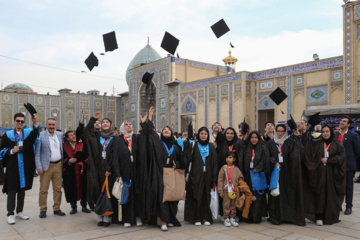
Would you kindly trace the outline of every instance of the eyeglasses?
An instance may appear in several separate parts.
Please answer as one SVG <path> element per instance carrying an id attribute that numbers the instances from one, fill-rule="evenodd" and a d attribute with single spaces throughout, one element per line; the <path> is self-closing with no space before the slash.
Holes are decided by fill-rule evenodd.
<path id="1" fill-rule="evenodd" d="M 125 126 L 131 126 L 133 124 L 127 123 L 125 124 L 123 125 Z"/>
<path id="2" fill-rule="evenodd" d="M 26 121 L 20 120 L 16 120 L 17 123 L 24 123 Z"/>

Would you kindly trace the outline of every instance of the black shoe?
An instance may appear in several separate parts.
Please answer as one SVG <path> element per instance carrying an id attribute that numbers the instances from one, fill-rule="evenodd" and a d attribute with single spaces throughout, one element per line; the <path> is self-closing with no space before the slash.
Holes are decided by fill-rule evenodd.
<path id="1" fill-rule="evenodd" d="M 103 226 L 106 227 L 110 226 L 110 222 L 104 222 Z"/>
<path id="2" fill-rule="evenodd" d="M 350 208 L 346 208 L 346 210 L 344 212 L 345 215 L 350 215 L 352 213 L 352 209 Z"/>
<path id="3" fill-rule="evenodd" d="M 360 183 L 360 177 L 359 177 L 355 179 L 354 182 L 355 183 Z"/>
<path id="4" fill-rule="evenodd" d="M 70 211 L 70 215 L 74 215 L 73 214 L 77 213 L 77 209 L 73 209 Z"/>
<path id="5" fill-rule="evenodd" d="M 34 177 L 38 177 L 40 175 L 36 173 L 35 172 Z"/>
<path id="6" fill-rule="evenodd" d="M 103 226 L 104 226 L 104 222 L 103 221 L 99 221 L 101 222 L 98 222 L 97 226 L 100 226 L 98 227 Z"/>
<path id="7" fill-rule="evenodd" d="M 40 211 L 39 219 L 40 218 L 46 218 L 46 211 Z"/>
<path id="8" fill-rule="evenodd" d="M 82 212 L 87 213 L 91 213 L 91 210 L 87 208 L 82 208 Z"/>
<path id="9" fill-rule="evenodd" d="M 54 211 L 54 214 L 57 215 L 61 216 L 65 216 L 66 214 L 60 210 Z"/>

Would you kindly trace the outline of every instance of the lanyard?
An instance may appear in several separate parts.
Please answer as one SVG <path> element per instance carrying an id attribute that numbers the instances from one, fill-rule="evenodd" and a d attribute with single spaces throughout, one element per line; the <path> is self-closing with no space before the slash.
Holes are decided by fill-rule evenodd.
<path id="1" fill-rule="evenodd" d="M 229 147 L 229 151 L 232 152 L 236 152 L 235 148 L 233 151 L 233 145 L 232 145 L 230 146 Z"/>
<path id="2" fill-rule="evenodd" d="M 252 156 L 251 161 L 253 162 L 255 154 L 255 149 L 252 149 Z"/>
<path id="3" fill-rule="evenodd" d="M 230 181 L 232 178 L 233 166 L 231 166 L 231 173 L 230 171 L 228 165 L 227 167 L 228 177 Z"/>
<path id="4" fill-rule="evenodd" d="M 342 144 L 343 143 L 346 136 L 346 133 L 342 134 L 340 133 L 338 138 L 338 142 L 339 140 Z"/>
<path id="5" fill-rule="evenodd" d="M 16 133 L 19 137 L 21 142 L 21 131 L 20 134 Z"/>
<path id="6" fill-rule="evenodd" d="M 163 142 L 164 145 L 169 157 L 171 156 L 169 155 L 171 155 L 173 151 L 173 147 L 175 145 L 172 145 L 171 149 L 170 147 L 170 151 L 168 148 L 165 142 Z"/>
<path id="7" fill-rule="evenodd" d="M 110 138 L 108 138 L 103 145 L 103 149 L 105 152 L 106 148 L 106 145 Z"/>
<path id="8" fill-rule="evenodd" d="M 278 144 L 276 145 L 279 151 L 280 155 L 282 155 L 282 145 L 280 144 Z"/>
<path id="9" fill-rule="evenodd" d="M 324 145 L 325 143 L 325 150 L 327 153 L 329 148 L 331 144 L 330 142 L 328 146 L 325 142 Z"/>
<path id="10" fill-rule="evenodd" d="M 132 139 L 129 140 L 131 141 L 127 141 L 126 136 L 125 138 L 125 134 L 124 137 L 123 135 L 124 139 L 128 146 L 129 151 L 131 152 L 131 145 Z"/>

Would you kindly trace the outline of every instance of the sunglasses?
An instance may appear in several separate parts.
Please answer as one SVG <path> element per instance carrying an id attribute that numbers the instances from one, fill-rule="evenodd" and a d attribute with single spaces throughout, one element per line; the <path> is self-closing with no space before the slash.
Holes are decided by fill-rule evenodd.
<path id="1" fill-rule="evenodd" d="M 131 126 L 133 124 L 127 123 L 125 124 L 123 125 L 125 126 Z"/>
<path id="2" fill-rule="evenodd" d="M 24 123 L 26 121 L 20 120 L 16 120 L 17 123 Z"/>

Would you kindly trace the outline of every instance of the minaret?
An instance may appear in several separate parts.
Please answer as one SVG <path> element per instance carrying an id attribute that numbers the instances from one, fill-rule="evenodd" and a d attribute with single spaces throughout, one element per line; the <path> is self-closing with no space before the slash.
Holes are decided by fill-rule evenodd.
<path id="1" fill-rule="evenodd" d="M 231 55 L 231 50 L 229 50 L 229 56 L 227 57 L 222 60 L 228 68 L 228 72 L 230 73 L 234 73 L 235 71 L 236 61 L 237 63 L 238 59 L 232 56 Z"/>

